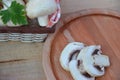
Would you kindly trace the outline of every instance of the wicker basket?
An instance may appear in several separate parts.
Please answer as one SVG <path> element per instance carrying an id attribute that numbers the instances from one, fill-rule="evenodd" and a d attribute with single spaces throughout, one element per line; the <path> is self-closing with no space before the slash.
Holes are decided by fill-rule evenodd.
<path id="1" fill-rule="evenodd" d="M 32 20 L 28 19 L 29 25 L 17 27 L 7 27 L 9 26 L 0 27 L 0 41 L 14 41 L 29 42 L 43 42 L 46 38 L 49 33 L 53 33 L 55 30 L 55 25 L 58 21 L 59 20 L 61 15 L 60 0 L 55 0 L 57 5 L 57 9 L 55 13 L 54 13 L 49 16 L 49 20 L 48 24 L 49 23 L 47 27 L 53 27 L 51 28 L 41 27 L 39 26 L 37 21 L 36 19 Z"/>
<path id="2" fill-rule="evenodd" d="M 46 38 L 49 33 L 53 33 L 55 30 L 55 26 L 51 27 L 53 28 L 40 27 L 37 23 L 36 21 L 31 21 L 30 20 L 29 25 L 17 27 L 11 27 L 3 26 L 5 27 L 0 27 L 0 39 L 1 43 L 3 41 L 14 41 L 29 42 L 43 42 Z"/>
<path id="3" fill-rule="evenodd" d="M 27 33 L 29 34 L 26 34 L 22 33 L 24 34 L 20 33 L 1 33 L 0 36 L 0 41 L 15 41 L 28 42 L 43 42 L 47 36 L 47 34 L 31 34 Z"/>

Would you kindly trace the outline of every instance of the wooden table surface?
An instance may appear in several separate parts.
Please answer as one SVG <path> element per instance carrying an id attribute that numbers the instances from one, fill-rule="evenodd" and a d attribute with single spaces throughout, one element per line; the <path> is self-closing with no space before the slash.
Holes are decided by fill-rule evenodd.
<path id="1" fill-rule="evenodd" d="M 0 80 L 46 80 L 46 77 L 43 70 L 42 61 L 41 57 L 42 59 L 41 52 L 42 54 L 43 43 L 29 43 L 13 42 L 0 42 Z M 120 10 L 119 5 L 120 0 L 92 0 L 93 1 L 87 0 L 74 0 L 74 3 L 73 0 L 61 0 L 62 12 L 63 13 L 68 13 L 77 11 L 88 8 L 109 8 L 117 10 Z M 95 4 L 99 2 L 101 4 Z"/>
<path id="2" fill-rule="evenodd" d="M 29 43 L 13 42 L 0 42 L 0 80 L 46 80 L 46 79 L 43 69 L 41 57 L 42 48 L 43 44 L 41 43 Z"/>

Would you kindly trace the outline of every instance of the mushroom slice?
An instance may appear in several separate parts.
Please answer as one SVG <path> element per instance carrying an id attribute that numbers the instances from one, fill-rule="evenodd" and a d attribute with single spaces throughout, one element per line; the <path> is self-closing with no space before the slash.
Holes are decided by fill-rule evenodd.
<path id="1" fill-rule="evenodd" d="M 90 74 L 90 75 L 95 77 L 104 75 L 105 72 L 104 67 L 109 66 L 110 65 L 108 56 L 102 55 L 101 52 L 103 51 L 100 50 L 100 46 L 92 45 L 93 46 L 88 46 L 82 49 L 77 58 L 77 60 L 82 60 L 83 62 L 84 69 Z"/>
<path id="2" fill-rule="evenodd" d="M 60 56 L 60 63 L 63 68 L 64 69 L 68 71 L 69 71 L 69 67 L 68 66 L 69 62 L 73 59 L 76 59 L 78 54 L 80 51 L 84 46 L 84 44 L 79 42 L 71 42 L 73 43 L 69 43 L 63 50 Z"/>
<path id="3" fill-rule="evenodd" d="M 78 60 L 71 60 L 69 64 L 69 66 L 70 72 L 74 80 L 95 80 L 95 77 L 89 76 L 90 77 L 86 76 L 86 73 L 82 73 L 79 71 L 78 64 Z"/>

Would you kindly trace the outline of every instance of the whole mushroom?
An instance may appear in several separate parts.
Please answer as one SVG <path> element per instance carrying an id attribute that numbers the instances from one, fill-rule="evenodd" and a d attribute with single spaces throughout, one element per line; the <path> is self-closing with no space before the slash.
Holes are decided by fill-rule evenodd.
<path id="1" fill-rule="evenodd" d="M 48 24 L 48 15 L 50 15 L 56 11 L 57 9 L 57 5 L 55 1 L 56 0 L 26 0 L 28 1 L 26 5 L 26 8 L 27 16 L 32 19 L 37 18 L 38 20 L 39 25 L 42 26 L 47 26 Z"/>

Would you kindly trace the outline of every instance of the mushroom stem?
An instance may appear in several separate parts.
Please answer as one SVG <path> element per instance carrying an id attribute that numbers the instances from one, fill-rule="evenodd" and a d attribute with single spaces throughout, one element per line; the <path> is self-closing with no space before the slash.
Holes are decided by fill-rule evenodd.
<path id="1" fill-rule="evenodd" d="M 38 20 L 39 25 L 42 27 L 44 27 L 48 25 L 48 15 L 46 16 L 41 16 L 37 18 Z"/>
<path id="2" fill-rule="evenodd" d="M 104 55 L 95 55 L 93 56 L 94 58 L 94 65 L 96 65 L 106 67 L 110 66 L 110 64 L 108 56 Z"/>

